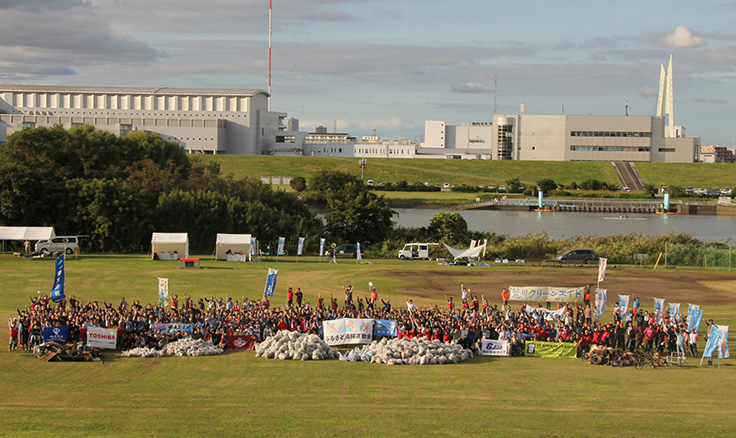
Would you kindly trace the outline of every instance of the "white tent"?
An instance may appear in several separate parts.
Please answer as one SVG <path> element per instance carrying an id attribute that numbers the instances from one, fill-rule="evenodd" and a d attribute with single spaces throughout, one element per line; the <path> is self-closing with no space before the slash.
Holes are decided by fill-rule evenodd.
<path id="1" fill-rule="evenodd" d="M 217 233 L 216 249 L 215 250 L 216 260 L 228 260 L 228 255 L 233 255 L 242 254 L 245 260 L 251 261 L 251 234 L 225 234 Z"/>
<path id="2" fill-rule="evenodd" d="M 13 226 L 0 226 L 0 240 L 26 240 L 30 241 L 49 240 L 56 236 L 55 235 L 53 227 L 35 227 Z"/>
<path id="3" fill-rule="evenodd" d="M 160 260 L 176 260 L 180 258 L 189 258 L 189 252 L 188 233 L 166 233 L 154 232 L 152 236 L 151 246 L 152 258 L 153 258 L 157 255 Z"/>
<path id="4" fill-rule="evenodd" d="M 459 249 L 453 248 L 444 243 L 444 245 L 453 256 L 455 260 L 466 258 L 477 258 L 481 252 L 485 249 L 486 245 L 485 243 L 482 245 L 478 246 L 468 249 Z"/>

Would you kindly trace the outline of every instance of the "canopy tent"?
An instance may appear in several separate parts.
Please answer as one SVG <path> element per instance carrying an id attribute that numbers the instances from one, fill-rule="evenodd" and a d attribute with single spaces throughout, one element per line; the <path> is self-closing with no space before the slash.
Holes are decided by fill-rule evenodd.
<path id="1" fill-rule="evenodd" d="M 189 252 L 188 233 L 166 233 L 154 232 L 152 236 L 151 247 L 152 258 L 157 257 L 162 260 L 171 259 L 175 260 L 181 258 L 189 258 Z M 172 257 L 170 256 L 176 252 L 176 257 Z"/>
<path id="2" fill-rule="evenodd" d="M 15 226 L 0 226 L 0 240 L 25 240 L 32 241 L 49 240 L 55 237 L 55 235 L 53 227 L 37 227 Z"/>
<path id="3" fill-rule="evenodd" d="M 467 249 L 459 249 L 453 248 L 448 245 L 443 243 L 444 245 L 452 255 L 455 260 L 466 258 L 477 258 L 481 252 L 485 249 L 486 245 L 485 243 L 482 245 Z"/>
<path id="4" fill-rule="evenodd" d="M 224 234 L 218 233 L 217 236 L 215 254 L 216 260 L 228 260 L 228 254 L 240 254 L 244 255 L 246 260 L 251 260 L 251 234 Z"/>

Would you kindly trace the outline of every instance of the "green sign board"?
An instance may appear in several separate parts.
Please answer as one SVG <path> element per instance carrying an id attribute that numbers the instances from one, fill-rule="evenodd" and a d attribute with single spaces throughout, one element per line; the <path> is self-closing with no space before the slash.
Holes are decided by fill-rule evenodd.
<path id="1" fill-rule="evenodd" d="M 550 357 L 573 358 L 577 358 L 577 344 L 573 343 L 560 343 L 536 341 L 527 341 L 525 348 L 525 356 L 542 357 Z"/>

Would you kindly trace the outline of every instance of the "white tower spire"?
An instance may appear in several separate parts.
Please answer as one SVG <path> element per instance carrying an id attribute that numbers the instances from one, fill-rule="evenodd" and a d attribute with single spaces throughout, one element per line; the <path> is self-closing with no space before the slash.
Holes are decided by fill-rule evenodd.
<path id="1" fill-rule="evenodd" d="M 665 129 L 665 137 L 676 137 L 676 132 L 674 122 L 674 110 L 672 64 L 672 54 L 669 59 L 668 67 L 666 72 L 663 64 L 661 67 L 656 116 L 668 116 L 667 125 Z"/>

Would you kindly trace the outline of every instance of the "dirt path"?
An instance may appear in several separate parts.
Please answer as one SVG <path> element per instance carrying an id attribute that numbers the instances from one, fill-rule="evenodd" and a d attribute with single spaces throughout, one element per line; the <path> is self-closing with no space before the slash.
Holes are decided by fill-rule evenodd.
<path id="1" fill-rule="evenodd" d="M 588 272 L 577 269 L 568 273 L 559 270 L 547 272 L 537 269 L 529 273 L 482 271 L 464 267 L 444 267 L 435 272 L 427 272 L 418 277 L 416 272 L 394 272 L 391 276 L 402 277 L 410 276 L 419 285 L 397 290 L 398 293 L 444 302 L 444 294 L 451 295 L 458 301 L 461 283 L 470 288 L 473 295 L 484 296 L 492 302 L 499 302 L 502 288 L 510 285 L 517 286 L 551 286 L 566 287 L 583 286 L 589 283 L 594 289 L 597 271 L 592 269 Z M 736 304 L 736 278 L 732 275 L 666 270 L 651 271 L 647 270 L 623 270 L 609 269 L 601 287 L 608 289 L 609 299 L 617 295 L 635 294 L 644 302 L 649 302 L 653 298 L 664 298 L 669 302 L 681 302 L 685 307 L 687 303 L 707 305 L 716 304 Z"/>

